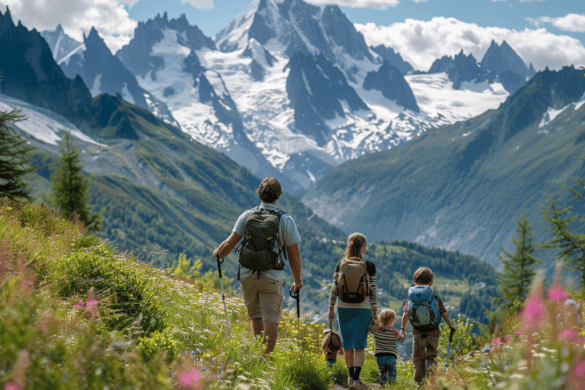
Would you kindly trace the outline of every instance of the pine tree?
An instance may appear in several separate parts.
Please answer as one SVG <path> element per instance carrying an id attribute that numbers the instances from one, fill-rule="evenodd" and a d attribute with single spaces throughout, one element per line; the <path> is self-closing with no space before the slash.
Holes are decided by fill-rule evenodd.
<path id="1" fill-rule="evenodd" d="M 26 185 L 23 179 L 25 175 L 35 170 L 37 167 L 27 167 L 26 163 L 28 154 L 32 148 L 27 143 L 27 141 L 14 132 L 8 127 L 8 123 L 21 121 L 26 119 L 17 109 L 10 112 L 4 112 L 0 111 L 0 196 L 9 198 L 13 200 L 19 200 L 23 199 L 30 200 L 30 190 Z"/>
<path id="2" fill-rule="evenodd" d="M 83 176 L 82 171 L 82 165 L 77 148 L 72 143 L 70 134 L 67 132 L 61 146 L 61 152 L 62 156 L 56 171 L 51 177 L 54 191 L 54 201 L 56 206 L 64 213 L 68 216 L 72 216 L 77 215 L 81 221 L 85 223 L 86 227 L 90 230 L 96 231 L 101 229 L 101 216 L 98 214 L 90 215 L 90 208 L 88 196 L 88 191 L 90 183 L 90 179 Z"/>
<path id="3" fill-rule="evenodd" d="M 512 238 L 516 248 L 515 253 L 510 253 L 503 247 L 499 258 L 503 265 L 503 271 L 498 279 L 500 292 L 501 296 L 494 300 L 499 310 L 505 311 L 513 307 L 515 301 L 523 302 L 526 298 L 529 292 L 530 286 L 536 273 L 534 268 L 534 264 L 541 261 L 532 256 L 535 250 L 533 242 L 530 226 L 525 214 L 517 223 L 516 231 L 518 236 Z"/>
<path id="4" fill-rule="evenodd" d="M 557 257 L 563 260 L 569 269 L 580 273 L 583 287 L 585 290 L 585 234 L 581 233 L 576 233 L 574 229 L 570 229 L 575 221 L 583 222 L 583 217 L 576 214 L 572 216 L 572 206 L 565 207 L 560 209 L 557 206 L 558 200 L 553 200 L 548 196 L 550 204 L 549 208 L 544 208 L 545 219 L 549 224 L 549 226 L 555 238 L 542 245 L 545 248 L 562 250 Z M 585 195 L 570 187 L 557 182 L 561 186 L 571 192 L 575 196 L 570 200 L 576 200 L 585 201 Z M 580 187 L 582 192 L 585 194 L 585 181 L 578 178 L 573 179 Z M 579 157 L 585 160 L 585 156 Z"/>

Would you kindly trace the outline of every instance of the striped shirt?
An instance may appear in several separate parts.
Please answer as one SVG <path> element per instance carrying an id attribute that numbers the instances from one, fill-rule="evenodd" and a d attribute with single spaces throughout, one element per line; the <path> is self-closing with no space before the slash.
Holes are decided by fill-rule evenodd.
<path id="1" fill-rule="evenodd" d="M 374 264 L 368 261 L 364 264 L 366 264 L 367 271 L 370 277 L 370 284 L 371 294 L 368 299 L 366 299 L 361 303 L 351 303 L 343 302 L 340 298 L 338 306 L 340 308 L 349 308 L 356 309 L 360 308 L 371 309 L 377 309 L 377 300 L 376 277 L 376 269 Z M 337 301 L 338 295 L 338 285 L 339 275 L 342 259 L 337 263 L 330 292 L 329 307 L 334 307 Z"/>
<path id="2" fill-rule="evenodd" d="M 397 341 L 404 342 L 405 336 L 401 335 L 397 329 L 393 327 L 380 326 L 370 325 L 368 331 L 374 335 L 375 343 L 375 356 L 393 356 L 397 357 Z"/>

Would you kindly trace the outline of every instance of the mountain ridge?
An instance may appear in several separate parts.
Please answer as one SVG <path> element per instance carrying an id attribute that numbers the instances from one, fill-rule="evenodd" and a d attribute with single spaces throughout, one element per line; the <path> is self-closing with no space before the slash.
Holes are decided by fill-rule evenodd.
<path id="1" fill-rule="evenodd" d="M 302 200 L 323 218 L 347 231 L 360 230 L 373 239 L 402 239 L 469 253 L 493 265 L 498 265 L 497 255 L 502 246 L 510 248 L 516 222 L 525 210 L 534 228 L 535 240 L 545 242 L 549 228 L 542 222 L 541 209 L 547 202 L 541 191 L 555 197 L 563 194 L 552 179 L 565 179 L 581 175 L 583 163 L 571 157 L 581 154 L 585 96 L 585 80 L 581 72 L 569 66 L 558 72 L 540 72 L 527 84 L 514 93 L 498 110 L 492 110 L 470 120 L 430 131 L 403 147 L 365 156 L 344 163 L 332 170 L 304 195 Z"/>

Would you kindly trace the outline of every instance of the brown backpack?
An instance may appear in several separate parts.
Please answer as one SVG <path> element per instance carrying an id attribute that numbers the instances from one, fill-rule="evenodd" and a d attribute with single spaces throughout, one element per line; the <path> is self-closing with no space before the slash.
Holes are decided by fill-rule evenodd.
<path id="1" fill-rule="evenodd" d="M 335 353 L 341 349 L 342 345 L 342 341 L 340 335 L 332 331 L 330 331 L 325 334 L 322 341 L 321 348 L 322 353 L 329 354 Z"/>
<path id="2" fill-rule="evenodd" d="M 348 303 L 360 303 L 364 301 L 366 297 L 371 294 L 370 285 L 370 279 L 365 262 L 358 258 L 351 258 L 349 259 L 343 259 L 340 266 L 338 281 L 338 295 L 341 301 Z"/>

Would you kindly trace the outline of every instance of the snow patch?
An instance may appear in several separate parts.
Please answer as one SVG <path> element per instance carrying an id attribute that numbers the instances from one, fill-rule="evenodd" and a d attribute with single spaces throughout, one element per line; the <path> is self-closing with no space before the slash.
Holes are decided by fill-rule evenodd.
<path id="1" fill-rule="evenodd" d="M 585 92 L 584 94 L 579 102 L 575 103 L 575 110 L 579 110 L 584 104 L 585 106 Z"/>
<path id="2" fill-rule="evenodd" d="M 40 108 L 20 100 L 0 94 L 0 111 L 11 111 L 18 108 L 27 119 L 23 121 L 14 123 L 14 126 L 40 141 L 44 143 L 56 146 L 62 139 L 59 134 L 62 132 L 69 132 L 73 136 L 85 142 L 104 147 L 106 146 L 93 140 L 78 130 L 75 126 L 59 115 L 51 111 Z"/>
<path id="3" fill-rule="evenodd" d="M 64 57 L 58 62 L 58 66 L 59 65 L 64 62 L 65 62 L 66 65 L 68 65 L 71 57 L 72 56 L 76 53 L 80 52 L 81 51 L 85 51 L 86 49 L 85 44 L 81 44 L 81 45 L 72 51 Z"/>
<path id="4" fill-rule="evenodd" d="M 539 128 L 541 128 L 553 121 L 556 117 L 562 113 L 568 106 L 566 106 L 562 108 L 558 110 L 557 110 L 553 108 L 549 108 L 545 114 L 544 114 L 542 119 L 539 125 Z"/>
<path id="5" fill-rule="evenodd" d="M 90 91 L 92 96 L 94 97 L 100 94 L 101 92 L 101 80 L 102 74 L 98 74 L 100 75 L 97 75 L 94 81 L 94 83 Z"/>

